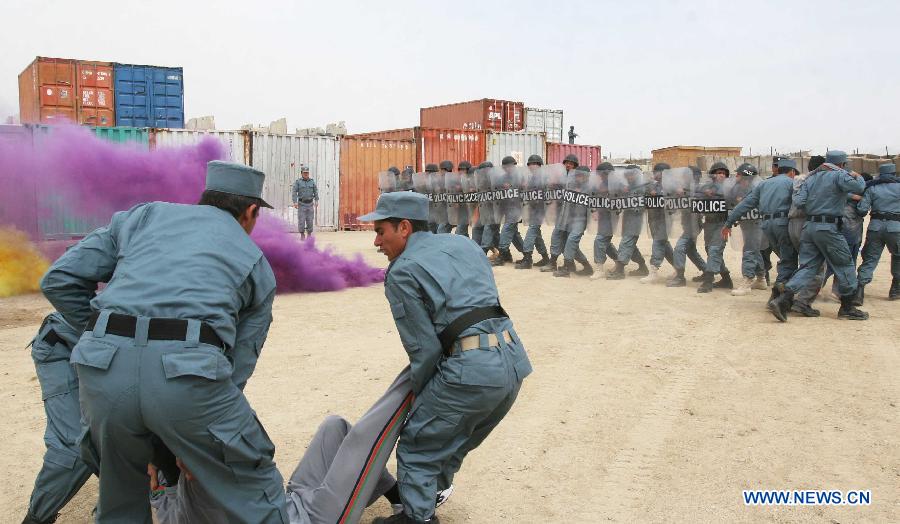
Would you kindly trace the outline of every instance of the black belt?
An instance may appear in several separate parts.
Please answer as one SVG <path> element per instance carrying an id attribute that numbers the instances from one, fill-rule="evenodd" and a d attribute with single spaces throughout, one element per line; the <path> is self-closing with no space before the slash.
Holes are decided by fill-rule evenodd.
<path id="1" fill-rule="evenodd" d="M 896 221 L 900 221 L 900 214 L 889 213 L 871 212 L 871 219 L 883 220 Z"/>
<path id="2" fill-rule="evenodd" d="M 58 343 L 64 343 L 64 339 L 61 338 L 55 331 L 51 329 L 43 338 L 42 340 L 48 344 L 52 346 Z"/>
<path id="3" fill-rule="evenodd" d="M 300 202 L 306 204 L 312 203 L 313 201 L 313 199 L 301 199 Z"/>
<path id="4" fill-rule="evenodd" d="M 810 222 L 819 223 L 825 223 L 842 224 L 842 217 L 837 216 L 817 215 L 811 215 L 806 217 L 806 221 Z"/>
<path id="5" fill-rule="evenodd" d="M 147 337 L 150 340 L 186 340 L 188 321 L 183 319 L 165 318 L 150 318 Z M 137 317 L 126 315 L 110 313 L 106 328 L 106 333 L 131 338 L 135 337 Z M 216 346 L 225 349 L 225 344 L 207 323 L 201 323 L 199 341 L 203 343 Z M 95 312 L 91 317 L 85 330 L 92 331 L 100 314 Z"/>
<path id="6" fill-rule="evenodd" d="M 782 211 L 783 212 L 779 212 L 772 214 L 763 214 L 762 216 L 763 220 L 777 219 L 782 218 L 787 218 L 788 216 L 788 212 Z"/>
<path id="7" fill-rule="evenodd" d="M 477 308 L 461 315 L 452 321 L 438 336 L 440 341 L 445 355 L 450 355 L 453 344 L 464 330 L 484 320 L 495 318 L 508 318 L 508 315 L 500 304 L 493 306 Z"/>

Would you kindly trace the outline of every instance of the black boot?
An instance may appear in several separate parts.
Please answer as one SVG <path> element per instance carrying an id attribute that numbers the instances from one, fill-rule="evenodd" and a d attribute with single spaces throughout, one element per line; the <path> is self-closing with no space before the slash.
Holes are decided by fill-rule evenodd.
<path id="1" fill-rule="evenodd" d="M 628 272 L 628 277 L 641 277 L 649 275 L 649 269 L 642 259 L 637 269 Z"/>
<path id="2" fill-rule="evenodd" d="M 778 320 L 786 323 L 788 314 L 793 304 L 794 293 L 789 289 L 785 288 L 778 297 L 768 302 L 767 307 Z"/>
<path id="3" fill-rule="evenodd" d="M 852 293 L 847 295 L 841 296 L 841 305 L 838 314 L 838 318 L 842 318 L 850 320 L 867 320 L 869 317 L 868 313 L 858 309 L 854 305 L 854 300 L 857 293 Z"/>
<path id="4" fill-rule="evenodd" d="M 900 279 L 892 279 L 892 283 L 889 291 L 888 300 L 892 301 L 900 299 Z"/>
<path id="5" fill-rule="evenodd" d="M 494 260 L 491 265 L 496 267 L 505 265 L 506 262 L 512 262 L 512 257 L 509 249 L 502 249 L 499 254 Z"/>
<path id="6" fill-rule="evenodd" d="M 583 265 L 583 269 L 576 271 L 575 274 L 579 276 L 586 276 L 590 277 L 594 273 L 594 269 L 587 258 L 582 251 L 578 251 L 575 256 L 575 260 L 579 263 Z"/>
<path id="7" fill-rule="evenodd" d="M 563 277 L 567 278 L 570 277 L 570 273 L 575 272 L 575 264 L 574 260 L 565 259 L 562 267 L 561 267 L 556 271 L 553 274 L 554 277 Z"/>
<path id="8" fill-rule="evenodd" d="M 730 276 L 730 272 L 727 271 L 720 273 L 721 277 L 719 281 L 714 283 L 714 288 L 721 289 L 733 289 L 733 284 L 732 280 Z"/>
<path id="9" fill-rule="evenodd" d="M 676 274 L 667 281 L 666 286 L 669 287 L 686 287 L 686 280 L 684 276 L 684 269 L 676 269 Z"/>
<path id="10" fill-rule="evenodd" d="M 409 517 L 404 513 L 400 513 L 389 517 L 378 517 L 373 520 L 371 524 L 418 524 L 422 523 L 433 524 L 439 524 L 440 521 L 436 515 L 425 521 L 418 521 Z"/>
<path id="11" fill-rule="evenodd" d="M 772 286 L 769 301 L 772 301 L 778 298 L 784 291 L 784 284 L 777 283 Z"/>
<path id="12" fill-rule="evenodd" d="M 701 286 L 697 290 L 698 293 L 708 293 L 712 291 L 714 287 L 714 278 L 715 274 L 710 272 L 704 272 L 702 281 Z"/>
<path id="13" fill-rule="evenodd" d="M 807 304 L 800 302 L 794 302 L 791 308 L 791 311 L 805 317 L 820 317 L 821 312 Z"/>
<path id="14" fill-rule="evenodd" d="M 771 285 L 770 276 L 769 270 L 766 270 L 765 275 L 765 279 L 767 286 L 769 286 Z"/>
<path id="15" fill-rule="evenodd" d="M 54 516 L 50 519 L 45 521 L 40 521 L 35 518 L 30 514 L 27 514 L 23 520 L 22 524 L 51 524 L 55 523 L 59 515 L 58 514 Z"/>
<path id="16" fill-rule="evenodd" d="M 614 269 L 608 273 L 606 278 L 610 280 L 620 280 L 625 278 L 624 268 L 624 264 L 617 261 L 616 260 Z"/>
<path id="17" fill-rule="evenodd" d="M 692 282 L 703 282 L 704 280 L 704 274 L 706 273 L 701 273 L 701 274 L 696 276 L 691 279 Z"/>
<path id="18" fill-rule="evenodd" d="M 547 263 L 541 268 L 540 272 L 555 272 L 557 269 L 557 262 L 559 255 L 551 255 Z M 540 262 L 536 265 L 541 265 Z"/>
<path id="19" fill-rule="evenodd" d="M 854 295 L 852 305 L 855 306 L 862 306 L 864 303 L 864 290 L 865 284 L 858 284 L 856 292 Z"/>
<path id="20" fill-rule="evenodd" d="M 541 267 L 545 266 L 550 262 L 550 258 L 548 256 L 547 252 L 539 252 L 541 258 L 538 262 L 534 263 L 534 267 Z"/>
<path id="21" fill-rule="evenodd" d="M 527 252 L 523 254 L 523 259 L 515 264 L 515 269 L 531 269 L 533 265 L 532 258 L 532 252 Z"/>

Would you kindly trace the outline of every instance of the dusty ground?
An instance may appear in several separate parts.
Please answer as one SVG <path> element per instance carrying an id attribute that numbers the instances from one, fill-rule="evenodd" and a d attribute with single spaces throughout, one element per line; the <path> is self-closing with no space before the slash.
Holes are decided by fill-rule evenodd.
<path id="1" fill-rule="evenodd" d="M 632 279 L 617 282 L 553 278 L 546 274 L 503 267 L 496 271 L 502 299 L 528 349 L 535 368 L 510 416 L 464 464 L 453 499 L 439 511 L 443 522 L 714 522 L 900 522 L 900 302 L 886 302 L 889 275 L 884 260 L 867 294 L 868 323 L 836 320 L 837 303 L 820 301 L 823 318 L 793 318 L 779 325 L 764 308 L 765 291 L 739 298 L 720 291 L 699 296 L 693 288 L 667 289 L 661 284 L 645 286 Z M 247 395 L 277 446 L 277 459 L 283 471 L 293 468 L 320 419 L 329 412 L 357 418 L 381 392 L 406 360 L 380 286 L 334 293 L 279 296 L 275 304 L 275 322 Z M 49 306 L 39 295 L 0 300 L 0 420 L 4 426 L 0 466 L 6 485 L 0 493 L 0 522 L 21 520 L 42 453 L 43 412 L 33 366 L 25 347 Z M 741 500 L 742 489 L 872 489 L 872 504 L 867 507 L 746 507 Z M 372 263 L 387 265 L 371 246 L 371 232 L 322 234 L 320 238 L 346 253 L 362 251 Z M 97 491 L 93 479 L 64 511 L 60 523 L 86 522 Z M 730 268 L 738 268 L 738 252 L 727 250 Z M 385 514 L 387 506 L 381 501 L 367 515 Z"/>

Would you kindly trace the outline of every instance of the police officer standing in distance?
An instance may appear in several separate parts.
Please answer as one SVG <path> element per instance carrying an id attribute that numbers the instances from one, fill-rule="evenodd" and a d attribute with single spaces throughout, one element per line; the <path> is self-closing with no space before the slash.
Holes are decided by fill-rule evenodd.
<path id="1" fill-rule="evenodd" d="M 859 286 L 855 299 L 855 305 L 863 306 L 864 296 L 863 288 L 872 281 L 874 271 L 885 247 L 887 247 L 891 257 L 891 269 L 892 281 L 888 296 L 889 300 L 900 300 L 900 180 L 897 176 L 895 164 L 889 163 L 879 165 L 879 175 L 872 185 L 866 189 L 857 208 L 859 215 L 864 216 L 870 212 L 870 217 L 863 254 L 863 260 L 858 273 Z"/>
<path id="2" fill-rule="evenodd" d="M 292 195 L 293 207 L 298 209 L 298 229 L 301 235 L 301 240 L 313 234 L 314 229 L 314 222 L 319 198 L 315 181 L 310 178 L 309 166 L 303 165 L 301 168 L 301 178 L 296 180 L 292 186 Z"/>
<path id="3" fill-rule="evenodd" d="M 803 229 L 799 258 L 799 269 L 789 281 L 781 295 L 768 303 L 768 308 L 777 319 L 784 322 L 792 305 L 794 294 L 804 287 L 819 271 L 823 263 L 827 261 L 831 266 L 841 294 L 841 305 L 837 317 L 853 320 L 867 320 L 868 314 L 856 308 L 853 304 L 858 282 L 847 242 L 839 230 L 847 193 L 863 191 L 865 183 L 859 174 L 845 169 L 847 165 L 847 154 L 841 151 L 829 151 L 826 155 L 826 164 L 811 172 L 793 199 L 795 204 L 806 211 L 806 223 Z"/>
<path id="4" fill-rule="evenodd" d="M 434 513 L 438 493 L 448 488 L 466 455 L 481 443 L 512 407 L 524 378 L 531 373 L 531 364 L 511 321 L 501 306 L 491 267 L 477 245 L 456 235 L 433 235 L 427 232 L 427 198 L 411 193 L 387 193 L 379 197 L 375 211 L 359 219 L 374 222 L 376 247 L 390 260 L 385 279 L 385 293 L 403 345 L 410 359 L 412 384 L 415 400 L 397 447 L 398 481 L 404 512 L 391 517 L 375 519 L 375 523 L 402 523 L 439 522 Z"/>
<path id="5" fill-rule="evenodd" d="M 285 522 L 283 481 L 273 462 L 274 447 L 243 394 L 242 388 L 252 373 L 269 329 L 276 277 L 264 256 L 248 235 L 254 228 L 260 207 L 271 207 L 260 197 L 265 174 L 247 166 L 215 161 L 208 163 L 206 188 L 197 206 L 151 202 L 114 215 L 109 225 L 98 229 L 70 249 L 51 266 L 41 283 L 43 294 L 73 327 L 85 330 L 70 357 L 78 372 L 82 412 L 87 426 L 81 444 L 84 460 L 101 477 L 96 522 L 151 522 L 148 494 L 148 465 L 152 457 L 152 437 L 159 438 L 207 490 L 232 522 Z M 102 293 L 95 293 L 100 282 L 108 283 Z"/>

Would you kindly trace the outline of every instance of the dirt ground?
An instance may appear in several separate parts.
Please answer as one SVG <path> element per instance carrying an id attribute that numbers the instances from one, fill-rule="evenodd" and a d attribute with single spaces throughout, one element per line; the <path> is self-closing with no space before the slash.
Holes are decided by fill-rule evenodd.
<path id="1" fill-rule="evenodd" d="M 535 365 L 512 412 L 484 444 L 469 456 L 456 480 L 456 494 L 438 511 L 443 523 L 670 522 L 900 522 L 900 302 L 885 301 L 890 278 L 884 259 L 867 291 L 868 322 L 837 321 L 837 304 L 820 298 L 821 318 L 793 318 L 781 325 L 763 308 L 768 292 L 756 291 L 749 297 L 734 297 L 723 291 L 698 296 L 695 283 L 681 289 L 623 281 L 552 278 L 549 274 L 503 267 L 495 271 L 502 299 Z M 334 293 L 287 295 L 276 298 L 273 329 L 246 393 L 277 447 L 277 460 L 285 475 L 294 467 L 320 420 L 329 412 L 356 419 L 380 394 L 406 361 L 380 285 Z M 21 521 L 42 454 L 44 420 L 38 384 L 26 345 L 50 307 L 39 294 L 0 300 L 0 418 L 4 443 L 0 455 L 6 486 L 0 493 L 0 522 Z M 741 500 L 744 489 L 871 489 L 871 505 L 861 507 L 749 507 Z M 372 232 L 322 233 L 319 238 L 344 253 L 363 252 L 368 260 L 385 267 L 387 261 L 371 247 Z M 93 478 L 64 511 L 59 523 L 87 522 L 98 488 Z M 363 520 L 389 512 L 380 500 Z M 726 250 L 731 269 L 739 268 L 739 252 Z M 587 252 L 593 239 L 585 238 L 581 245 Z M 650 243 L 643 238 L 640 245 L 646 254 Z"/>

